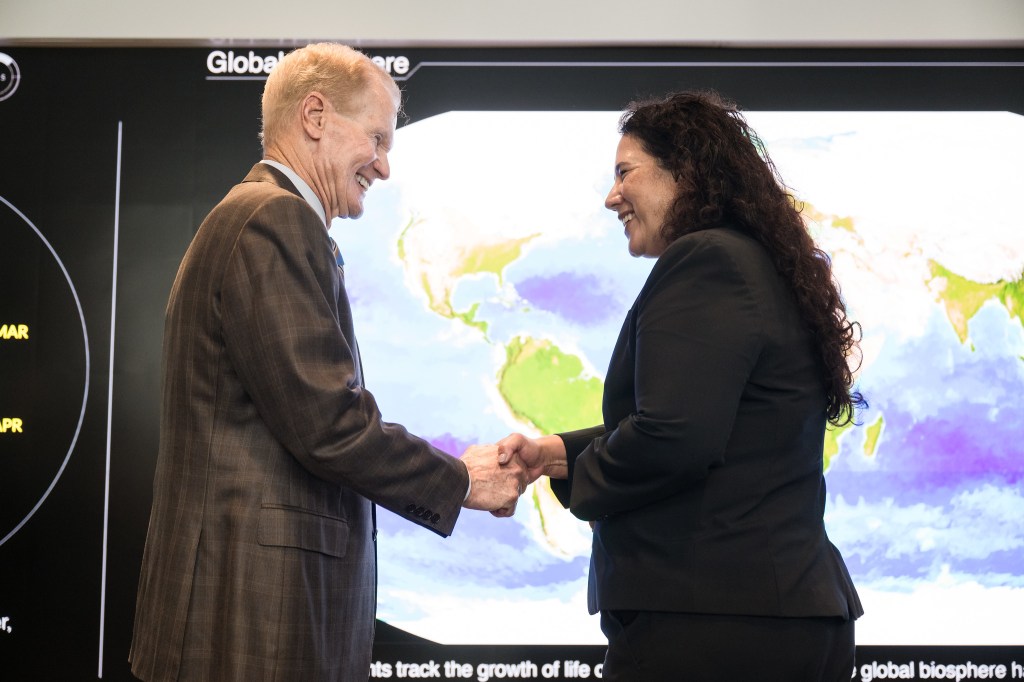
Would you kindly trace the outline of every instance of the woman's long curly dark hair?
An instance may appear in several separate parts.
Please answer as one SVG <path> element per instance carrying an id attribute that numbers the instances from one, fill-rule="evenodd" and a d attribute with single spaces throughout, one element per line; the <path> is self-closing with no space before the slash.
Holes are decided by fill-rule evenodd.
<path id="1" fill-rule="evenodd" d="M 757 239 L 768 251 L 777 271 L 789 282 L 802 317 L 819 349 L 827 397 L 826 415 L 829 422 L 840 427 L 853 421 L 855 408 L 868 407 L 861 393 L 853 390 L 853 372 L 847 359 L 859 350 L 860 324 L 849 320 L 828 255 L 814 244 L 801 218 L 796 200 L 785 186 L 756 133 L 749 126 L 735 104 L 710 91 L 673 93 L 659 99 L 638 101 L 629 105 L 620 119 L 619 132 L 637 139 L 646 151 L 675 177 L 680 190 L 662 232 L 668 243 L 686 234 L 721 227 L 733 227 Z"/>

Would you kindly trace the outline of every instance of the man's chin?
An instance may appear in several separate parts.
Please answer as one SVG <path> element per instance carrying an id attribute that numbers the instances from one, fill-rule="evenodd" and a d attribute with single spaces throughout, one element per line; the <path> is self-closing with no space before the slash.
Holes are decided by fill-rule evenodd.
<path id="1" fill-rule="evenodd" d="M 364 207 L 362 201 L 362 197 L 359 200 L 351 202 L 345 217 L 352 219 L 360 218 L 364 211 Z"/>
<path id="2" fill-rule="evenodd" d="M 342 219 L 354 219 L 358 218 L 362 215 L 364 211 L 363 207 L 360 205 L 348 210 L 344 211 L 342 214 L 337 216 L 337 218 Z"/>

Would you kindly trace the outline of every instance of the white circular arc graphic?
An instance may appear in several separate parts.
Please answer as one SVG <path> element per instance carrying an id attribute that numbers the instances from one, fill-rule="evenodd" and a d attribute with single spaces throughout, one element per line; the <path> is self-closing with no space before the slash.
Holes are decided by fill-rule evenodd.
<path id="1" fill-rule="evenodd" d="M 27 224 L 37 235 L 53 256 L 63 273 L 73 295 L 80 319 L 82 327 L 85 356 L 85 382 L 81 410 L 75 432 L 66 455 L 51 483 L 36 504 L 16 526 L 5 536 L 0 541 L 0 547 L 22 528 L 41 506 L 53 489 L 64 471 L 76 444 L 82 427 L 89 390 L 90 364 L 90 357 L 87 330 L 81 304 L 77 292 L 63 263 L 52 246 L 38 228 L 34 225 L 30 219 L 2 196 L 0 196 L 0 202 L 7 206 Z"/>

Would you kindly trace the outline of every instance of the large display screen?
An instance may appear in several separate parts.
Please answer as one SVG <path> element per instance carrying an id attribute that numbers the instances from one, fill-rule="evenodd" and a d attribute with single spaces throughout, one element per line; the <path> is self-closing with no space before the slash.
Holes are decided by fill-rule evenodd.
<path id="1" fill-rule="evenodd" d="M 537 435 L 598 424 L 603 376 L 619 326 L 654 262 L 629 256 L 620 222 L 602 205 L 611 183 L 619 110 L 632 99 L 680 89 L 713 88 L 738 102 L 802 207 L 809 231 L 832 257 L 848 308 L 865 332 L 857 385 L 871 403 L 856 425 L 828 433 L 824 451 L 827 532 L 845 557 L 867 612 L 857 624 L 858 660 L 852 679 L 969 679 L 982 676 L 1024 679 L 1024 493 L 1024 400 L 1024 205 L 1019 160 L 1024 157 L 1024 50 L 707 50 L 656 48 L 396 48 L 367 50 L 404 90 L 405 112 L 390 156 L 392 179 L 373 185 L 359 220 L 334 220 L 330 232 L 342 249 L 367 383 L 385 415 L 452 454 L 516 431 Z M 288 48 L 0 48 L 0 127 L 6 138 L 0 177 L 0 500 L 0 673 L 19 679 L 130 679 L 126 661 L 156 453 L 162 313 L 177 264 L 206 211 L 259 159 L 259 98 L 265 74 Z M 532 486 L 511 520 L 466 510 L 448 540 L 379 512 L 379 620 L 371 677 L 574 679 L 599 677 L 603 638 L 585 603 L 591 531 L 557 504 L 543 479 Z"/>

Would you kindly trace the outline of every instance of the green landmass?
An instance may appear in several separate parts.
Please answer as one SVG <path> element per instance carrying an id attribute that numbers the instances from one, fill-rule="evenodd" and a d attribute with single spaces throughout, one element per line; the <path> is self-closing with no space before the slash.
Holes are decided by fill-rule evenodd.
<path id="1" fill-rule="evenodd" d="M 471 327 L 477 328 L 486 335 L 489 329 L 489 324 L 485 321 L 476 319 L 476 314 L 480 305 L 478 302 L 473 304 L 468 311 L 454 314 L 454 318 L 459 320 Z"/>
<path id="2" fill-rule="evenodd" d="M 841 440 L 857 426 L 852 422 L 838 428 L 829 423 L 826 427 L 823 454 L 823 471 L 827 472 L 831 465 L 831 461 L 839 454 L 841 446 Z M 884 416 L 879 416 L 875 421 L 864 428 L 865 438 L 863 446 L 863 452 L 865 457 L 873 457 L 877 452 L 877 447 L 884 429 Z"/>
<path id="3" fill-rule="evenodd" d="M 848 231 L 852 233 L 856 233 L 853 218 L 848 216 L 846 217 L 841 217 L 833 216 L 832 221 L 832 226 L 836 228 Z"/>
<path id="4" fill-rule="evenodd" d="M 540 340 L 527 337 L 517 337 L 506 346 L 506 361 L 499 374 L 498 389 L 515 416 L 533 425 L 542 433 L 552 434 L 586 427 L 601 423 L 602 380 L 585 373 L 582 361 L 577 356 L 565 353 L 548 340 Z"/>
<path id="5" fill-rule="evenodd" d="M 879 415 L 879 418 L 865 429 L 865 440 L 863 448 L 864 455 L 868 457 L 873 457 L 876 453 L 879 440 L 884 429 L 884 417 Z"/>
<path id="6" fill-rule="evenodd" d="M 933 260 L 929 260 L 928 265 L 933 279 L 941 279 L 945 281 L 945 287 L 938 296 L 961 343 L 966 342 L 968 337 L 968 322 L 987 301 L 994 299 L 1006 308 L 1012 318 L 1021 319 L 1024 312 L 1024 275 L 1014 281 L 1000 280 L 993 283 L 980 283 L 958 275 Z"/>
<path id="7" fill-rule="evenodd" d="M 852 422 L 840 427 L 836 427 L 831 424 L 826 425 L 823 453 L 823 471 L 828 472 L 832 459 L 839 453 L 840 447 L 840 438 L 854 426 Z"/>
<path id="8" fill-rule="evenodd" d="M 832 214 L 826 214 L 817 209 L 814 205 L 809 202 L 802 202 L 802 208 L 801 212 L 804 217 L 815 222 L 823 226 L 827 226 L 856 234 L 855 222 L 853 216 L 839 216 Z"/>
<path id="9" fill-rule="evenodd" d="M 480 273 L 493 273 L 502 281 L 504 269 L 510 264 L 521 257 L 523 245 L 540 235 L 536 234 L 521 238 L 494 244 L 476 245 L 462 252 L 462 262 L 451 274 L 453 278 Z"/>

